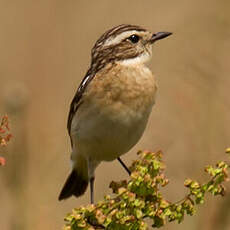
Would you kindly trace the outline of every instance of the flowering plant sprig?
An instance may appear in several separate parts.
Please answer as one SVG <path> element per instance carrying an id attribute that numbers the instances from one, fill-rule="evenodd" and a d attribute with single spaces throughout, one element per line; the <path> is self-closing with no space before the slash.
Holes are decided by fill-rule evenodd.
<path id="1" fill-rule="evenodd" d="M 12 133 L 11 135 L 9 125 L 9 120 L 7 115 L 3 116 L 1 121 L 0 122 L 0 147 L 6 146 L 12 137 Z M 1 157 L 0 158 L 0 165 L 5 165 L 5 158 Z"/>
<path id="2" fill-rule="evenodd" d="M 104 200 L 92 205 L 85 207 L 76 208 L 69 214 L 65 218 L 66 224 L 63 230 L 92 230 L 97 229 L 120 230 L 144 230 L 148 228 L 145 219 L 150 219 L 152 223 L 152 227 L 157 228 L 164 226 L 168 222 L 176 221 L 180 224 L 183 220 L 185 215 L 194 215 L 196 205 L 204 203 L 206 194 L 209 193 L 215 196 L 219 195 L 222 196 L 226 193 L 223 183 L 228 180 L 228 172 L 229 164 L 223 161 L 217 163 L 215 167 L 211 166 L 206 167 L 205 172 L 211 177 L 206 183 L 200 183 L 195 180 L 189 179 L 185 180 L 184 185 L 188 190 L 187 194 L 184 198 L 177 202 L 171 202 L 164 198 L 161 191 L 161 188 L 168 185 L 169 181 L 164 175 L 165 166 L 162 160 L 162 152 L 155 153 L 148 151 L 138 151 L 139 159 L 133 162 L 130 168 L 131 172 L 130 181 L 125 180 L 118 182 L 111 182 L 110 187 L 115 195 L 113 196 L 106 195 Z M 230 150 L 225 151 L 230 153 Z"/>

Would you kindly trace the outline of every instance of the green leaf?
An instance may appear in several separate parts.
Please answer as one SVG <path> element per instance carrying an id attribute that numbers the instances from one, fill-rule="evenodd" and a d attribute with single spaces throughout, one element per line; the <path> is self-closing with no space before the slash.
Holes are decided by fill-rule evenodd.
<path id="1" fill-rule="evenodd" d="M 133 162 L 130 168 L 132 172 L 129 181 L 125 180 L 118 182 L 111 182 L 110 187 L 114 194 L 105 196 L 103 200 L 94 205 L 90 205 L 74 209 L 71 214 L 67 214 L 64 220 L 66 222 L 64 230 L 92 230 L 96 229 L 117 230 L 147 230 L 147 225 L 144 219 L 149 218 L 153 227 L 158 228 L 164 226 L 167 222 L 176 221 L 181 224 L 186 214 L 191 216 L 195 214 L 195 209 L 196 205 L 204 203 L 206 194 L 211 192 L 214 196 L 219 195 L 223 196 L 225 192 L 224 182 L 228 181 L 228 173 L 229 165 L 223 161 L 218 162 L 215 167 L 211 166 L 207 166 L 205 170 L 211 178 L 205 183 L 201 183 L 197 181 L 189 179 L 185 179 L 184 186 L 188 187 L 188 192 L 186 196 L 178 202 L 173 203 L 167 200 L 163 195 L 161 189 L 169 183 L 164 173 L 165 167 L 162 161 L 162 152 L 153 153 L 148 151 L 139 152 L 139 159 Z"/>

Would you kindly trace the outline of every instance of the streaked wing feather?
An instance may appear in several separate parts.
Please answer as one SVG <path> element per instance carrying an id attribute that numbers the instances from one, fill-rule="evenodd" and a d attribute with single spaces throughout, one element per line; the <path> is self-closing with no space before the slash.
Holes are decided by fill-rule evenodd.
<path id="1" fill-rule="evenodd" d="M 67 126 L 68 132 L 71 138 L 71 130 L 72 120 L 74 116 L 82 102 L 82 96 L 87 86 L 93 78 L 95 75 L 90 72 L 92 71 L 89 70 L 81 82 L 73 99 L 70 105 L 70 108 L 68 117 Z"/>

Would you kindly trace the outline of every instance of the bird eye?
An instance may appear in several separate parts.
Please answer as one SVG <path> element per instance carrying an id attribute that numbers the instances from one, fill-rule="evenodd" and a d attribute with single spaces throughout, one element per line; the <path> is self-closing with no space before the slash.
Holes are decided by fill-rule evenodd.
<path id="1" fill-rule="evenodd" d="M 137 43 L 139 41 L 140 37 L 137 35 L 134 34 L 132 35 L 129 37 L 128 36 L 128 40 L 129 40 L 133 43 Z"/>

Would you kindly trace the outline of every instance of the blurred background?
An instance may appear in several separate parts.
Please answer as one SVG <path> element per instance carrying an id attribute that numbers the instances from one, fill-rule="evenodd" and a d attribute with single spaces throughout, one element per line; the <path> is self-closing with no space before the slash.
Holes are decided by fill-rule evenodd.
<path id="1" fill-rule="evenodd" d="M 162 150 L 167 167 L 166 173 L 170 180 L 169 186 L 163 190 L 168 200 L 177 201 L 185 195 L 186 191 L 183 187 L 183 181 L 188 177 L 202 181 L 206 179 L 203 172 L 203 167 L 225 158 L 224 150 L 230 145 L 230 97 L 229 93 L 230 77 L 230 13 L 230 0 L 157 1 L 149 0 L 117 1 L 49 0 L 32 1 L 0 0 L 0 115 L 9 114 L 13 137 L 7 148 L 1 150 L 1 154 L 7 157 L 7 165 L 0 168 L 0 229 L 8 230 L 45 229 L 62 229 L 64 216 L 75 207 L 87 204 L 89 200 L 89 191 L 79 199 L 72 198 L 63 202 L 58 202 L 57 197 L 69 171 L 70 143 L 66 127 L 69 105 L 75 92 L 89 65 L 91 48 L 98 37 L 109 28 L 123 23 L 138 24 L 154 32 L 163 31 L 172 31 L 174 35 L 156 44 L 153 51 L 153 59 L 150 65 L 157 78 L 159 88 L 157 102 L 152 112 L 148 126 L 141 140 L 129 153 L 122 158 L 129 165 L 135 158 L 138 149 Z M 199 208 L 195 217 L 186 217 L 182 224 L 169 223 L 163 230 L 199 230 L 230 229 L 230 195 L 229 191 L 225 199 L 208 197 L 208 202 Z M 111 180 L 119 180 L 128 177 L 117 161 L 110 163 L 101 163 L 96 172 L 96 200 L 102 199 L 104 195 L 111 192 L 108 186 Z"/>

